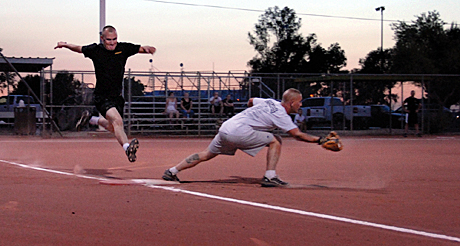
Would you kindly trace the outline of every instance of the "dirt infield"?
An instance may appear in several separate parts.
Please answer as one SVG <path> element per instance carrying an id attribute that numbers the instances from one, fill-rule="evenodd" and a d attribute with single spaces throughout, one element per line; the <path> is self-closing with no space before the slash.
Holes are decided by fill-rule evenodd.
<path id="1" fill-rule="evenodd" d="M 160 179 L 163 171 L 188 155 L 206 148 L 211 139 L 167 139 L 141 138 L 137 162 L 130 164 L 114 138 L 64 138 L 50 139 L 19 137 L 0 137 L 0 245 L 266 245 L 460 245 L 460 137 L 442 137 L 430 136 L 421 138 L 381 137 L 343 137 L 344 150 L 337 153 L 327 151 L 314 144 L 301 143 L 289 138 L 284 138 L 282 154 L 277 170 L 281 178 L 291 183 L 293 188 L 262 188 L 259 183 L 265 168 L 266 149 L 253 158 L 239 151 L 235 157 L 221 156 L 178 174 L 183 183 L 172 185 L 102 185 L 100 180 L 129 179 Z"/>

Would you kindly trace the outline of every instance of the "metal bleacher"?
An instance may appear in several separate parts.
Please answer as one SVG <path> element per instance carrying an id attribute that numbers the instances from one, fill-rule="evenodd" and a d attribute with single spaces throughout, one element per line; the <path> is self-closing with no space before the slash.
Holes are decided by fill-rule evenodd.
<path id="1" fill-rule="evenodd" d="M 235 113 L 242 111 L 246 106 L 250 91 L 242 88 L 250 79 L 247 73 L 233 72 L 224 73 L 208 72 L 186 72 L 182 71 L 179 73 L 172 73 L 150 72 L 146 74 L 137 73 L 135 78 L 148 78 L 145 96 L 132 96 L 126 99 L 124 119 L 128 134 L 177 135 L 188 135 L 199 136 L 214 135 L 222 122 L 230 117 L 211 113 L 208 100 L 214 92 L 218 92 L 220 97 L 223 99 L 230 93 L 235 106 Z M 181 113 L 179 119 L 171 118 L 164 114 L 166 97 L 169 92 L 174 92 L 178 102 L 177 109 L 181 112 L 179 103 L 185 92 L 189 93 L 189 95 L 193 102 L 192 108 L 194 112 L 194 118 L 184 118 Z M 128 78 L 132 77 L 133 73 L 129 72 Z"/>
<path id="2" fill-rule="evenodd" d="M 192 108 L 194 112 L 194 118 L 184 118 L 181 112 L 179 118 L 171 118 L 164 114 L 165 106 L 165 97 L 153 97 L 145 96 L 135 98 L 130 104 L 125 105 L 125 124 L 128 128 L 128 134 L 141 134 L 146 135 L 150 134 L 177 135 L 188 135 L 199 136 L 214 135 L 219 127 L 229 116 L 222 115 L 218 113 L 213 115 L 210 111 L 210 106 L 207 98 L 199 100 L 191 97 L 193 104 Z M 235 114 L 246 108 L 247 101 L 240 101 L 234 99 Z M 179 101 L 177 107 L 179 110 Z"/>

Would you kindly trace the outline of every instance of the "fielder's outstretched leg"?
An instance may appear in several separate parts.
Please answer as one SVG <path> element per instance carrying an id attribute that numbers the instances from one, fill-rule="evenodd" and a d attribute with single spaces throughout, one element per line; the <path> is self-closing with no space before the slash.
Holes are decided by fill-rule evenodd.
<path id="1" fill-rule="evenodd" d="M 285 182 L 280 179 L 279 178 L 276 173 L 276 166 L 278 162 L 281 152 L 281 147 L 282 143 L 281 138 L 277 134 L 269 144 L 267 154 L 267 163 L 266 172 L 261 183 L 262 187 L 278 187 L 287 186 L 290 184 L 286 182 Z"/>
<path id="2" fill-rule="evenodd" d="M 177 177 L 177 173 L 183 170 L 194 167 L 195 166 L 204 161 L 207 161 L 217 156 L 219 154 L 215 154 L 209 151 L 209 149 L 204 150 L 204 151 L 190 155 L 175 166 L 165 171 L 163 176 L 161 177 L 165 180 L 170 181 L 180 181 Z"/>

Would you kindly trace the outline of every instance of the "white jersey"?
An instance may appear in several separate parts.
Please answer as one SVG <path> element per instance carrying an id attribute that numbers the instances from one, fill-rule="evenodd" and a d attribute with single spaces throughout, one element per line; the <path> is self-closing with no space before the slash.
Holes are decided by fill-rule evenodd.
<path id="1" fill-rule="evenodd" d="M 294 119 L 294 123 L 297 124 L 299 124 L 298 121 L 303 122 L 305 120 L 305 116 L 297 114 L 296 114 Z"/>
<path id="2" fill-rule="evenodd" d="M 262 131 L 271 131 L 278 128 L 286 132 L 298 127 L 293 122 L 291 118 L 287 113 L 284 107 L 278 101 L 271 99 L 254 98 L 252 107 L 246 109 L 223 123 L 219 130 L 220 132 L 236 136 L 246 136 L 255 130 Z"/>

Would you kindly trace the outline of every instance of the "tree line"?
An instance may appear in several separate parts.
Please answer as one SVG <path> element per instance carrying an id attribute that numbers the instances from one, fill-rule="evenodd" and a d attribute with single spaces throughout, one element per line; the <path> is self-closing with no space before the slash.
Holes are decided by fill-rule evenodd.
<path id="1" fill-rule="evenodd" d="M 282 9 L 276 7 L 267 9 L 260 18 L 253 31 L 248 33 L 249 41 L 256 52 L 256 56 L 247 63 L 253 74 L 264 73 L 328 73 L 387 74 L 460 74 L 460 30 L 457 24 L 451 24 L 449 28 L 443 28 L 447 25 L 441 18 L 437 11 L 423 13 L 410 23 L 399 21 L 391 25 L 396 43 L 394 47 L 382 50 L 378 49 L 371 51 L 359 61 L 361 68 L 350 71 L 343 70 L 347 61 L 344 50 L 340 47 L 339 43 L 334 43 L 325 48 L 319 43 L 315 34 L 310 34 L 305 37 L 299 32 L 301 21 L 297 16 L 294 10 L 287 7 Z M 410 81 L 418 86 L 423 86 L 427 96 L 432 102 L 448 107 L 459 102 L 460 98 L 460 83 L 459 78 L 438 77 L 429 82 L 422 85 L 422 81 Z M 389 104 L 391 100 L 397 101 L 396 95 L 388 95 L 389 90 L 399 81 L 380 80 L 382 81 L 354 81 L 354 102 L 365 104 Z M 303 84 L 293 83 L 287 86 L 300 87 L 301 91 L 305 92 L 304 96 L 330 94 L 327 83 L 319 81 Z M 274 81 L 267 80 L 268 85 L 274 88 Z"/>

